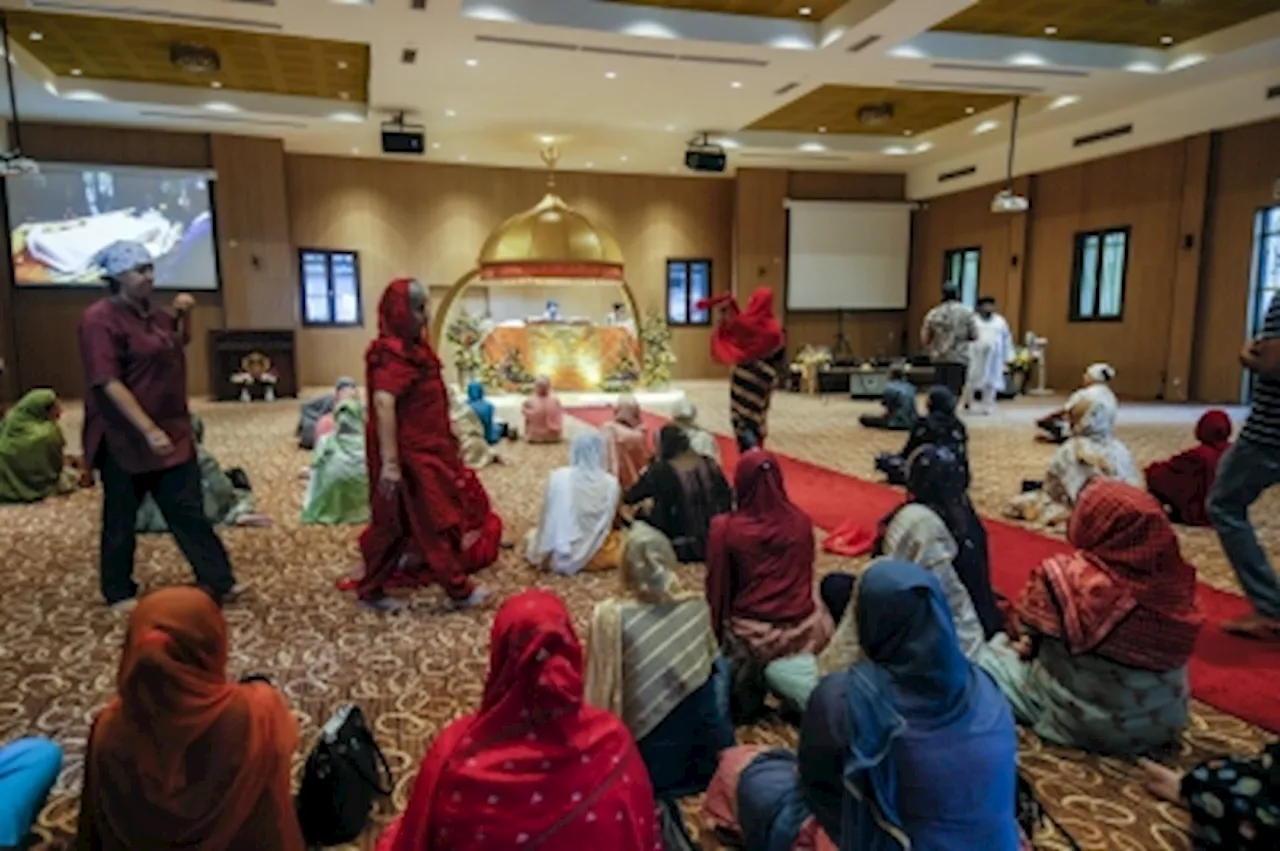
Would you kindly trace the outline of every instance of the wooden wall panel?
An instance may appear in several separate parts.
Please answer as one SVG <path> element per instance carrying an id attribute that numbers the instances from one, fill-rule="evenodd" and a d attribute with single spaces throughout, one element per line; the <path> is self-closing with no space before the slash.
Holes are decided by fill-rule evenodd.
<path id="1" fill-rule="evenodd" d="M 208 168 L 212 166 L 208 135 L 147 129 L 32 123 L 22 122 L 22 137 L 24 152 L 35 159 L 77 163 L 105 163 L 118 165 L 163 166 L 182 168 Z"/>
<path id="2" fill-rule="evenodd" d="M 1189 398 L 1191 372 L 1196 328 L 1196 315 L 1202 271 L 1205 213 L 1210 181 L 1211 155 L 1214 141 L 1209 134 L 1202 134 L 1186 140 L 1183 177 L 1179 207 L 1179 222 L 1169 320 L 1167 361 L 1165 366 L 1164 399 L 1181 403 Z"/>
<path id="3" fill-rule="evenodd" d="M 883 173 L 833 172 L 811 171 L 791 171 L 788 178 L 787 197 L 806 200 L 868 200 L 896 201 L 906 198 L 906 174 Z"/>
<path id="4" fill-rule="evenodd" d="M 408 274 L 433 287 L 450 285 L 472 268 L 484 238 L 507 217 L 535 205 L 546 190 L 545 172 L 289 155 L 285 157 L 292 244 L 360 251 L 365 327 L 358 329 L 300 329 L 299 344 L 303 383 L 324 384 L 341 375 L 361 372 L 363 351 L 376 329 L 376 303 L 387 281 Z M 571 205 L 618 236 L 626 261 L 627 278 L 642 309 L 665 310 L 665 263 L 670 257 L 711 258 L 716 291 L 729 289 L 734 185 L 729 180 L 567 173 L 556 176 L 556 191 Z M 708 328 L 674 329 L 675 375 L 681 378 L 721 377 L 726 372 L 710 361 Z"/>
<path id="5" fill-rule="evenodd" d="M 1218 137 L 1205 232 L 1204 276 L 1198 296 L 1192 378 L 1192 397 L 1209 402 L 1226 403 L 1239 402 L 1242 376 L 1237 354 L 1248 334 L 1247 320 L 1253 241 L 1254 217 L 1259 209 L 1279 203 L 1273 196 L 1273 188 L 1280 179 L 1280 119 L 1223 131 Z"/>

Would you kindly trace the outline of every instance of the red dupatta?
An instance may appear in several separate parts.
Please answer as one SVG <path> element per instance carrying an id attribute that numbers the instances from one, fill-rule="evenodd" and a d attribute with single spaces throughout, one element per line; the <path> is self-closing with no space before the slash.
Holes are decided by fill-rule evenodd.
<path id="1" fill-rule="evenodd" d="M 499 851 L 524 848 L 615 851 L 661 851 L 651 783 L 629 731 L 617 717 L 583 703 L 583 654 L 564 603 L 551 591 L 530 590 L 507 600 L 498 612 L 492 629 L 489 670 L 480 711 L 455 721 L 437 738 L 422 764 L 407 811 L 379 840 L 378 851 L 427 851 L 434 848 Z"/>
<path id="2" fill-rule="evenodd" d="M 1169 671 L 1187 664 L 1204 619 L 1195 602 L 1195 568 L 1183 560 L 1175 533 L 1161 505 L 1151 495 L 1115 479 L 1097 479 L 1084 489 L 1071 518 L 1067 537 L 1078 550 L 1071 555 L 1055 556 L 1034 569 L 1017 609 L 1023 621 L 1041 633 L 1063 640 L 1072 655 L 1092 653 L 1127 666 L 1154 671 Z"/>
<path id="3" fill-rule="evenodd" d="M 754 291 L 745 310 L 740 310 L 732 294 L 727 293 L 699 302 L 699 310 L 726 305 L 726 314 L 714 329 L 711 340 L 711 353 L 717 361 L 726 365 L 736 365 L 768 357 L 783 347 L 785 340 L 782 325 L 774 315 L 772 306 L 773 294 L 767 287 L 760 287 Z"/>

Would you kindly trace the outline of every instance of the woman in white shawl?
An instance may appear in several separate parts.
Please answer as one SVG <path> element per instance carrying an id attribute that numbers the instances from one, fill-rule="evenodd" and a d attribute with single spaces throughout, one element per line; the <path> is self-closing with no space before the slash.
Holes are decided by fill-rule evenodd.
<path id="1" fill-rule="evenodd" d="M 618 567 L 621 559 L 621 537 L 615 530 L 621 496 L 619 480 L 605 470 L 605 445 L 600 433 L 592 431 L 577 435 L 570 445 L 570 466 L 554 469 L 547 483 L 540 523 L 526 538 L 526 558 L 533 565 L 547 568 L 561 575 L 574 575 L 583 570 L 606 570 Z"/>
<path id="2" fill-rule="evenodd" d="M 672 421 L 681 428 L 689 438 L 690 447 L 694 452 L 714 460 L 719 464 L 721 460 L 720 452 L 717 440 L 713 435 L 697 423 L 697 410 L 695 405 L 686 398 L 681 398 L 675 402 L 672 408 Z"/>
<path id="3" fill-rule="evenodd" d="M 1128 448 L 1113 434 L 1118 408 L 1114 395 L 1105 384 L 1095 384 L 1077 391 L 1069 398 L 1066 414 L 1071 436 L 1055 452 L 1040 488 L 1020 495 L 1012 500 L 1004 512 L 1006 516 L 1047 526 L 1061 525 L 1068 520 L 1077 498 L 1087 483 L 1096 477 L 1114 478 L 1140 488 L 1144 485 Z"/>
<path id="4" fill-rule="evenodd" d="M 1054 411 L 1037 421 L 1037 425 L 1044 433 L 1037 438 L 1045 442 L 1064 443 L 1071 435 L 1068 412 L 1085 400 L 1096 400 L 1118 409 L 1118 400 L 1108 384 L 1115 378 L 1116 371 L 1109 363 L 1097 362 L 1088 366 L 1084 372 L 1081 387 L 1071 394 L 1062 408 Z"/>
<path id="5" fill-rule="evenodd" d="M 472 470 L 478 470 L 495 463 L 501 463 L 502 459 L 487 441 L 484 425 L 477 414 L 452 384 L 447 384 L 451 429 L 458 442 L 463 463 Z"/>

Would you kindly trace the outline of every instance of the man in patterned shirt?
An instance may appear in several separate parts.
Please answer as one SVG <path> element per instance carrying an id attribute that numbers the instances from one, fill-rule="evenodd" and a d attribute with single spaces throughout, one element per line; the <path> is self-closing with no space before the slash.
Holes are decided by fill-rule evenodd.
<path id="1" fill-rule="evenodd" d="M 1252 409 L 1237 441 L 1222 459 L 1209 500 L 1210 518 L 1219 535 L 1223 547 L 1255 611 L 1247 616 L 1224 624 L 1223 629 L 1231 633 L 1266 640 L 1280 640 L 1280 580 L 1259 543 L 1247 511 L 1264 491 L 1280 481 L 1280 298 L 1272 298 L 1260 337 L 1247 342 L 1240 355 L 1241 364 L 1257 376 Z"/>
<path id="2" fill-rule="evenodd" d="M 935 383 L 946 386 L 958 399 L 961 395 L 966 381 L 969 360 L 969 344 L 979 336 L 974 312 L 960 301 L 959 290 L 955 283 L 947 282 L 943 288 L 943 301 L 926 315 L 921 331 L 921 341 L 934 364 L 936 372 Z"/>

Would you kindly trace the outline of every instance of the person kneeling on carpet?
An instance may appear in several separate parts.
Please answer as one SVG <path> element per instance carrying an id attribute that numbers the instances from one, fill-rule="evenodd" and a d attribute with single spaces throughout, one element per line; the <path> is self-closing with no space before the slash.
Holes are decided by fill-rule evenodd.
<path id="1" fill-rule="evenodd" d="M 1189 696 L 1187 665 L 1204 620 L 1196 603 L 1196 569 L 1183 559 L 1176 534 L 1161 505 L 1149 494 L 1126 483 L 1098 478 L 1084 487 L 1070 520 L 1068 538 L 1076 552 L 1053 557 L 1035 568 L 1015 608 L 1025 634 L 1016 639 L 998 634 L 978 660 L 1009 698 L 1016 715 L 1042 738 L 1058 744 L 1106 754 L 1140 754 L 1171 744 L 1187 723 Z"/>
<path id="2" fill-rule="evenodd" d="M 539 524 L 527 534 L 525 551 L 527 561 L 537 567 L 551 570 L 558 574 L 572 576 L 583 570 L 601 571 L 619 568 L 622 552 L 622 533 L 617 529 L 621 492 L 617 479 L 604 469 L 604 441 L 598 432 L 590 431 L 575 436 L 570 448 L 570 465 L 553 470 L 546 485 Z"/>
<path id="3" fill-rule="evenodd" d="M 908 465 L 912 454 L 925 445 L 947 448 L 954 454 L 964 470 L 966 489 L 969 482 L 969 467 L 967 449 L 967 429 L 955 414 L 957 399 L 952 391 L 941 385 L 936 385 L 929 390 L 926 415 L 918 420 L 911 429 L 907 442 L 899 454 L 880 453 L 875 460 L 875 468 L 886 475 L 890 484 L 905 485 Z"/>
<path id="4" fill-rule="evenodd" d="M 215 457 L 204 445 L 205 427 L 201 417 L 192 416 L 192 431 L 197 443 L 197 459 L 201 479 L 204 515 L 211 525 L 254 527 L 269 526 L 272 522 L 270 516 L 256 512 L 256 500 L 246 473 L 240 467 L 223 471 Z M 158 504 L 148 494 L 139 505 L 134 529 L 141 534 L 163 534 L 169 531 L 168 524 Z"/>
<path id="5" fill-rule="evenodd" d="M 300 448 L 311 450 L 315 447 L 324 430 L 331 431 L 333 426 L 332 412 L 341 401 L 350 398 L 357 398 L 359 394 L 355 381 L 347 376 L 338 379 L 332 392 L 304 403 L 301 407 L 296 433 Z"/>
<path id="6" fill-rule="evenodd" d="M 640 406 L 633 396 L 623 395 L 617 399 L 612 420 L 601 426 L 600 431 L 605 443 L 605 463 L 607 471 L 616 477 L 624 493 L 638 481 L 650 461 L 649 437 L 643 422 Z"/>
<path id="7" fill-rule="evenodd" d="M 81 485 L 82 472 L 64 455 L 65 439 L 59 425 L 61 407 L 53 389 L 36 389 L 25 394 L 0 422 L 0 503 L 35 503 L 51 496 L 73 492 Z"/>
<path id="8" fill-rule="evenodd" d="M 1053 443 L 1064 443 L 1071 435 L 1071 425 L 1069 412 L 1087 399 L 1100 401 L 1118 409 L 1118 401 L 1109 384 L 1115 375 L 1115 370 L 1111 365 L 1104 363 L 1093 363 L 1084 372 L 1082 386 L 1071 394 L 1062 408 L 1056 410 L 1035 422 L 1042 433 L 1036 436 L 1039 441 Z"/>
<path id="9" fill-rule="evenodd" d="M 1148 490 L 1168 509 L 1172 522 L 1195 526 L 1211 526 L 1206 503 L 1213 487 L 1221 458 L 1231 447 L 1232 422 L 1226 412 L 1214 409 L 1203 414 L 1195 427 L 1195 436 L 1200 444 L 1167 460 L 1153 463 L 1145 469 Z"/>
<path id="10" fill-rule="evenodd" d="M 522 411 L 526 441 L 530 443 L 557 443 L 563 438 L 563 409 L 559 400 L 552 392 L 550 380 L 544 376 L 537 379 L 534 386 L 534 395 L 522 402 Z"/>
<path id="11" fill-rule="evenodd" d="M 897 364 L 890 368 L 882 397 L 883 414 L 878 415 L 864 414 L 859 418 L 861 425 L 868 428 L 898 431 L 909 431 L 916 425 L 918 418 L 915 399 L 916 387 L 906 379 L 905 366 Z"/>
<path id="12" fill-rule="evenodd" d="M 301 521 L 309 525 L 365 524 L 370 520 L 369 479 L 366 452 L 366 422 L 364 407 L 356 399 L 348 399 L 339 403 L 335 411 L 336 430 L 322 437 L 314 452 Z"/>
<path id="13" fill-rule="evenodd" d="M 706 556 L 709 530 L 714 518 L 732 509 L 732 492 L 717 462 L 692 450 L 683 428 L 667 423 L 659 434 L 659 455 L 635 484 L 624 492 L 623 503 L 628 506 L 649 505 L 637 514 L 670 538 L 681 563 L 702 561 Z"/>
<path id="14" fill-rule="evenodd" d="M 483 422 L 472 406 L 449 384 L 447 389 L 451 430 L 458 444 L 461 459 L 468 468 L 475 470 L 482 469 L 494 463 L 502 463 L 502 458 L 488 441 L 488 435 Z"/>

